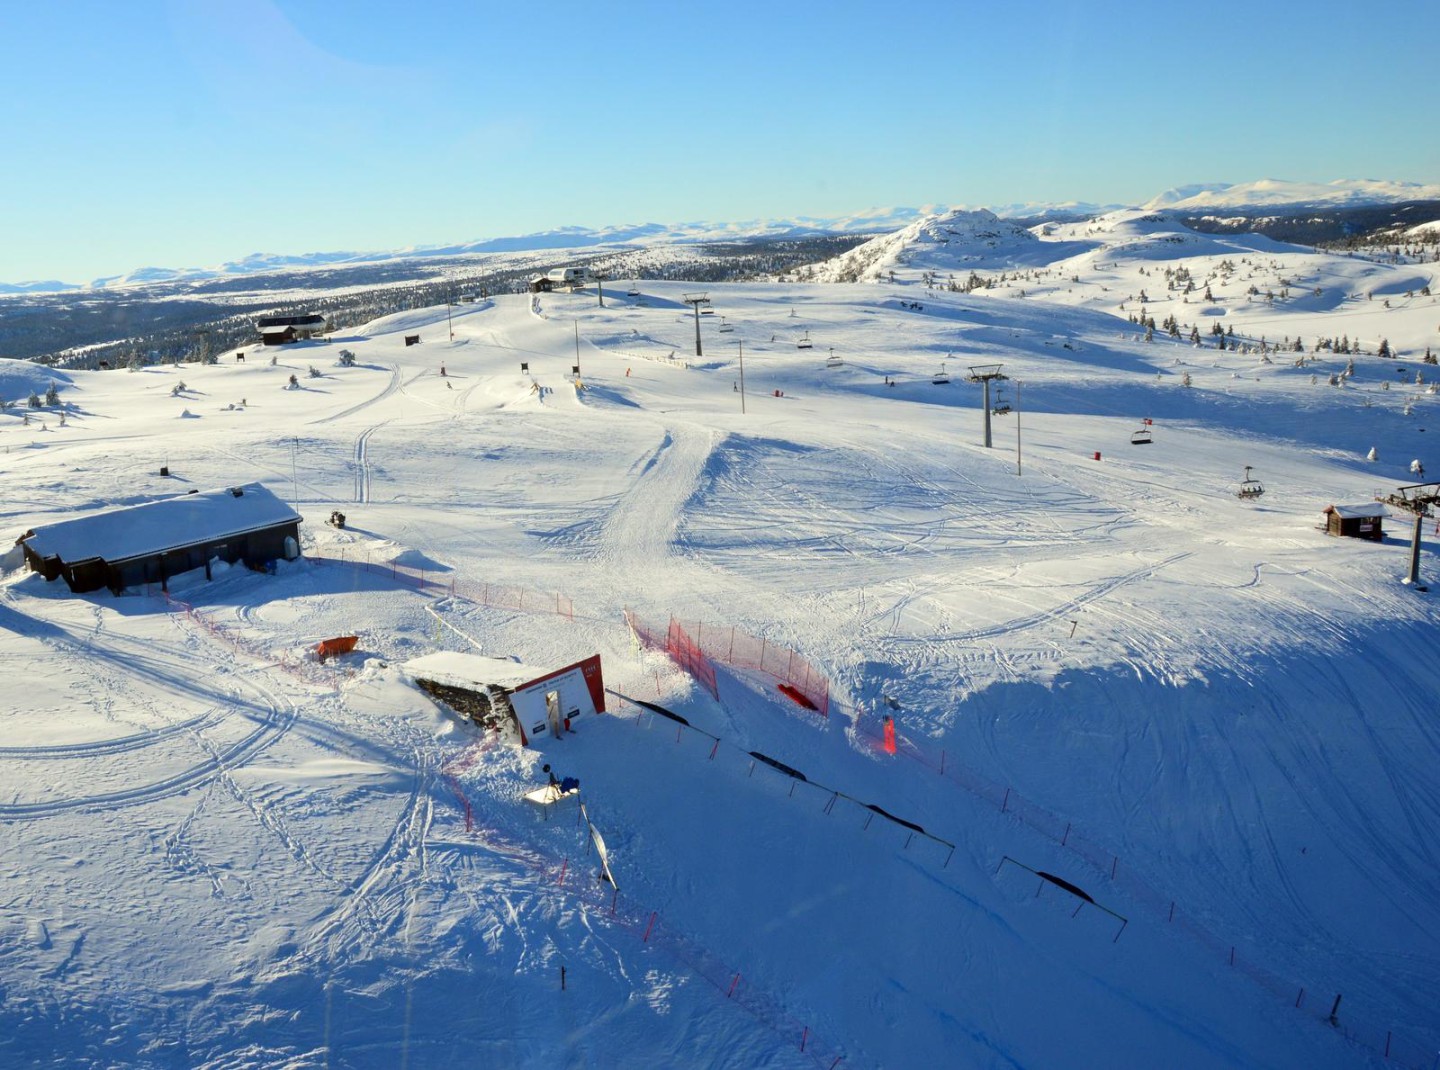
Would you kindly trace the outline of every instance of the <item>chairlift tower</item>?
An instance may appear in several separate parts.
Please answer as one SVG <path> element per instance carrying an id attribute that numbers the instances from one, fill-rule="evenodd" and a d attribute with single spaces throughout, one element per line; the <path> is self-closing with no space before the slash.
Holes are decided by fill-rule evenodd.
<path id="1" fill-rule="evenodd" d="M 981 383 L 983 388 L 984 430 L 983 443 L 985 448 L 992 448 L 991 412 L 991 383 L 995 381 L 1004 381 L 1008 379 L 1001 371 L 1003 365 L 996 364 L 992 365 L 970 366 L 967 381 Z M 1010 411 L 1007 405 L 1002 412 Z"/>
<path id="2" fill-rule="evenodd" d="M 1423 521 L 1432 515 L 1432 507 L 1440 503 L 1440 482 L 1400 486 L 1395 493 L 1376 500 L 1410 514 L 1414 517 L 1409 573 L 1403 582 L 1418 591 L 1424 592 L 1429 589 L 1420 583 L 1419 562 Z"/>
<path id="3" fill-rule="evenodd" d="M 702 348 L 699 317 L 701 306 L 711 304 L 707 293 L 688 293 L 682 295 L 683 301 L 693 307 L 695 323 L 695 354 L 698 358 L 703 355 Z"/>
<path id="4" fill-rule="evenodd" d="M 590 273 L 597 283 L 597 295 L 599 307 L 604 307 L 603 296 L 603 282 L 609 279 L 609 274 L 603 271 L 595 271 Z"/>

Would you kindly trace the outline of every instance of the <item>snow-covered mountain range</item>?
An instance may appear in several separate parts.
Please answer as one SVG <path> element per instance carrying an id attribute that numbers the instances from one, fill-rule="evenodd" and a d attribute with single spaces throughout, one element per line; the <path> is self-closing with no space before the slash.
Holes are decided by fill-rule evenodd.
<path id="1" fill-rule="evenodd" d="M 49 292 L 252 275 L 297 268 L 372 263 L 391 260 L 537 250 L 584 249 L 604 246 L 694 243 L 839 233 L 891 232 L 926 217 L 954 210 L 967 210 L 965 206 L 877 207 L 843 216 L 819 217 L 804 216 L 734 222 L 645 223 L 597 227 L 567 226 L 535 233 L 381 251 L 335 251 L 298 254 L 256 253 L 212 267 L 142 267 L 120 275 L 97 278 L 85 285 L 54 280 L 0 283 L 0 294 Z M 1380 180 L 1339 180 L 1323 184 L 1264 179 L 1245 183 L 1203 183 L 1169 189 L 1140 206 L 1151 210 L 1201 211 L 1221 208 L 1231 212 L 1287 207 L 1335 208 L 1398 203 L 1411 200 L 1440 200 L 1440 185 Z M 1124 205 L 1069 202 L 1020 202 L 970 209 L 990 212 L 1003 219 L 1053 216 L 1073 218 L 1099 214 Z"/>

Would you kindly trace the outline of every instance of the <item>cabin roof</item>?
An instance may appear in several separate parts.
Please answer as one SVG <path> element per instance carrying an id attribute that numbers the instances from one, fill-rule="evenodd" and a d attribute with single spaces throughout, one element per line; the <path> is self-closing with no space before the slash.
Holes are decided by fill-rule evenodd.
<path id="1" fill-rule="evenodd" d="M 42 559 L 57 558 L 69 565 L 98 558 L 113 563 L 149 556 L 181 547 L 213 542 L 288 523 L 298 523 L 302 516 L 258 482 L 235 487 L 183 495 L 36 527 L 21 540 Z"/>
<path id="2" fill-rule="evenodd" d="M 1330 507 L 1333 512 L 1342 519 L 1346 519 L 1370 517 L 1383 517 L 1387 515 L 1386 505 L 1376 502 L 1350 506 L 1334 505 Z"/>

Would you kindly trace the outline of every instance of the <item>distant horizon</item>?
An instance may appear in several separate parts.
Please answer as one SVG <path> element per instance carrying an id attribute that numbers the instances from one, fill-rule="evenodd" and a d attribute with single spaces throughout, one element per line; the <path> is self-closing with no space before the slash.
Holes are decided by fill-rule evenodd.
<path id="1" fill-rule="evenodd" d="M 874 205 L 1136 204 L 1216 171 L 1310 183 L 1374 173 L 1440 180 L 1440 146 L 1416 133 L 1431 125 L 1429 75 L 1421 63 L 1386 65 L 1383 81 L 1319 77 L 1338 40 L 1350 56 L 1385 56 L 1400 25 L 1412 41 L 1440 34 L 1440 7 L 1400 0 L 1377 19 L 1331 0 L 1317 0 L 1304 19 L 1227 0 L 1207 8 L 1205 26 L 1186 13 L 1147 6 L 1091 17 L 1055 0 L 991 11 L 925 0 L 892 15 L 853 0 L 773 6 L 742 0 L 697 18 L 651 0 L 606 9 L 559 0 L 537 21 L 534 11 L 437 0 L 403 15 L 374 0 L 242 0 L 221 6 L 168 2 L 132 8 L 81 0 L 72 5 L 15 8 L 0 46 L 0 90 L 17 103 L 3 124 L 17 162 L 0 177 L 0 197 L 13 208 L 0 254 L 0 280 L 86 283 L 142 268 L 217 265 L 261 252 L 398 250 L 633 221 L 841 218 Z"/>
<path id="2" fill-rule="evenodd" d="M 255 272 L 331 266 L 357 260 L 405 259 L 454 249 L 453 255 L 483 255 L 488 252 L 504 252 L 582 249 L 587 245 L 515 244 L 573 233 L 578 237 L 616 235 L 594 243 L 596 248 L 634 241 L 626 232 L 655 226 L 673 232 L 679 241 L 723 240 L 728 237 L 766 236 L 766 227 L 773 227 L 778 237 L 782 227 L 812 225 L 839 233 L 883 232 L 932 215 L 963 211 L 991 211 L 1005 218 L 1017 218 L 1019 212 L 1034 214 L 1142 210 L 1172 190 L 1166 190 L 1138 203 L 1061 201 L 981 205 L 947 204 L 877 207 L 826 217 L 802 215 L 780 218 L 740 220 L 634 221 L 599 225 L 565 224 L 524 234 L 500 234 L 390 248 L 360 248 L 313 250 L 256 250 L 207 264 L 146 264 L 86 279 L 0 279 L 0 293 L 45 292 L 45 286 L 67 291 L 94 288 L 150 272 L 200 276 L 227 271 L 252 260 L 275 260 Z M 1188 183 L 1174 189 L 1242 189 L 1253 183 Z M 1440 199 L 1440 186 L 1422 186 L 1423 199 Z M 1376 180 L 1337 180 L 1309 185 L 1339 186 L 1352 182 L 1376 182 Z M 1420 185 L 1396 179 L 1390 186 Z M 1252 202 L 1250 208 L 1264 207 L 1267 202 Z M 1199 210 L 1181 204 L 1181 210 Z"/>

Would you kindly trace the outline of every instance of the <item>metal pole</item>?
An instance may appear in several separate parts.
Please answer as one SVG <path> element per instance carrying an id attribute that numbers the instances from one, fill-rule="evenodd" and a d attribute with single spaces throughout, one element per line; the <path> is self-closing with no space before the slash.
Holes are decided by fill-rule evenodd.
<path id="1" fill-rule="evenodd" d="M 596 274 L 597 288 L 598 305 L 603 308 L 603 286 L 604 276 Z"/>
<path id="2" fill-rule="evenodd" d="M 580 357 L 580 349 L 578 331 L 578 320 L 574 320 L 575 334 L 575 364 L 577 377 L 579 375 Z"/>
<path id="3" fill-rule="evenodd" d="M 1020 392 L 1021 382 L 1016 380 L 1015 387 L 1016 393 L 1014 410 L 1016 417 L 1016 454 L 1017 476 L 1022 475 L 1022 446 L 1021 423 Z"/>
<path id="4" fill-rule="evenodd" d="M 992 448 L 991 417 L 990 384 L 990 378 L 982 379 L 984 406 L 984 448 Z"/>
<path id="5" fill-rule="evenodd" d="M 695 327 L 695 351 L 697 358 L 703 355 L 702 350 L 699 315 L 699 300 L 693 303 Z"/>
<path id="6" fill-rule="evenodd" d="M 447 289 L 447 300 L 446 304 L 447 310 L 447 326 L 449 333 L 449 340 L 453 342 L 454 340 L 453 325 L 451 317 L 451 294 Z"/>
<path id="7" fill-rule="evenodd" d="M 740 395 L 742 411 L 742 416 L 745 412 L 745 391 L 743 361 L 743 341 L 739 341 L 739 345 Z"/>
<path id="8" fill-rule="evenodd" d="M 1414 516 L 1414 528 L 1413 528 L 1409 575 L 1405 582 L 1421 592 L 1427 589 L 1420 584 L 1419 570 L 1422 529 L 1425 518 L 1424 514 L 1417 510 Z"/>

